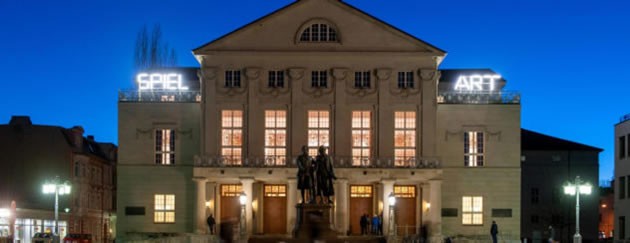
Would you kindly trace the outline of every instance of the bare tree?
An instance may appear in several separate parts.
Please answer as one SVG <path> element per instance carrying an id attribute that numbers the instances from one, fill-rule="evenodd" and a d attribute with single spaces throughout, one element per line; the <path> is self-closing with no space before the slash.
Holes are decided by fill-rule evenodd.
<path id="1" fill-rule="evenodd" d="M 177 65 L 177 59 L 175 50 L 168 45 L 168 43 L 163 43 L 162 32 L 159 24 L 155 24 L 149 37 L 149 30 L 145 24 L 138 32 L 135 45 L 134 58 L 134 62 L 136 69 L 141 70 L 151 68 L 157 68 Z"/>

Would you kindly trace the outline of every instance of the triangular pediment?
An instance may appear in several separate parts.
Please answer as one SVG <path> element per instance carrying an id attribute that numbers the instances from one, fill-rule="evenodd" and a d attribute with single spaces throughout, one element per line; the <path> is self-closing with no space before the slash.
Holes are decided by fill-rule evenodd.
<path id="1" fill-rule="evenodd" d="M 210 52 L 221 51 L 344 51 L 355 52 L 359 51 L 380 52 L 420 52 L 436 56 L 445 56 L 444 51 L 398 29 L 356 8 L 338 0 L 299 0 L 215 40 L 208 43 L 194 50 L 194 55 L 203 55 Z M 338 42 L 302 42 L 299 37 L 302 30 L 312 22 L 317 20 L 325 21 L 335 27 L 338 34 Z"/>

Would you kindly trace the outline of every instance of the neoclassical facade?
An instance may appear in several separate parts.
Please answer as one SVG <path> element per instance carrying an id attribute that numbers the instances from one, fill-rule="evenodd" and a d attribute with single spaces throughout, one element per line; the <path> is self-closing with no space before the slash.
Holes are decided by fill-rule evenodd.
<path id="1" fill-rule="evenodd" d="M 421 234 L 423 226 L 434 243 L 447 236 L 475 239 L 487 237 L 492 220 L 499 222 L 503 239 L 517 241 L 520 235 L 520 95 L 503 90 L 506 80 L 490 69 L 439 70 L 439 66 L 445 56 L 445 52 L 341 1 L 333 0 L 300 0 L 192 51 L 201 65 L 195 77 L 192 69 L 182 69 L 185 75 L 179 76 L 178 70 L 151 70 L 138 76 L 139 90 L 121 92 L 119 101 L 118 236 L 163 232 L 176 233 L 207 233 L 206 219 L 211 213 L 219 222 L 245 220 L 246 235 L 289 235 L 296 221 L 295 205 L 301 201 L 297 188 L 295 159 L 304 145 L 313 156 L 318 146 L 325 146 L 334 161 L 336 177 L 332 224 L 340 236 L 360 234 L 359 218 L 363 214 L 382 215 L 386 235 L 394 228 L 398 236 Z M 242 209 L 237 198 L 243 193 L 248 197 Z M 398 199 L 391 209 L 387 199 L 392 194 Z"/>

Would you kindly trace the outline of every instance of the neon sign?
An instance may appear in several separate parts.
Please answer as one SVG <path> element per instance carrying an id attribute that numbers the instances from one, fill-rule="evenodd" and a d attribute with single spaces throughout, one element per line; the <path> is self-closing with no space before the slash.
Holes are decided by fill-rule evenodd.
<path id="1" fill-rule="evenodd" d="M 136 80 L 138 82 L 140 90 L 188 90 L 188 86 L 183 86 L 182 81 L 182 74 L 170 73 L 166 74 L 158 73 L 141 73 L 137 75 Z"/>
<path id="2" fill-rule="evenodd" d="M 495 91 L 495 86 L 496 80 L 501 79 L 501 75 L 477 75 L 459 76 L 454 88 L 457 91 Z"/>

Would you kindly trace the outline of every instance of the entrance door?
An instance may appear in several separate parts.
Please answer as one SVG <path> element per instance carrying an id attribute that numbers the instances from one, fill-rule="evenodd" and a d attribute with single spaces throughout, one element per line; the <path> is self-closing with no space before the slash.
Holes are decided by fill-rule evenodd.
<path id="1" fill-rule="evenodd" d="M 356 235 L 361 234 L 360 219 L 363 214 L 367 214 L 369 218 L 370 223 L 373 215 L 373 187 L 370 185 L 351 185 L 350 188 L 350 213 L 349 217 L 351 234 Z"/>
<path id="2" fill-rule="evenodd" d="M 232 185 L 221 185 L 221 196 L 220 217 L 222 223 L 230 222 L 235 223 L 239 221 L 240 217 L 240 210 L 239 197 L 242 191 L 242 186 L 237 184 Z"/>
<path id="3" fill-rule="evenodd" d="M 286 185 L 265 185 L 264 188 L 263 217 L 263 230 L 265 234 L 287 234 L 287 202 Z"/>
<path id="4" fill-rule="evenodd" d="M 417 204 L 416 195 L 416 186 L 394 186 L 394 193 L 396 197 L 395 212 L 395 219 L 397 228 L 397 234 L 401 236 L 411 235 L 416 233 L 416 202 Z"/>

